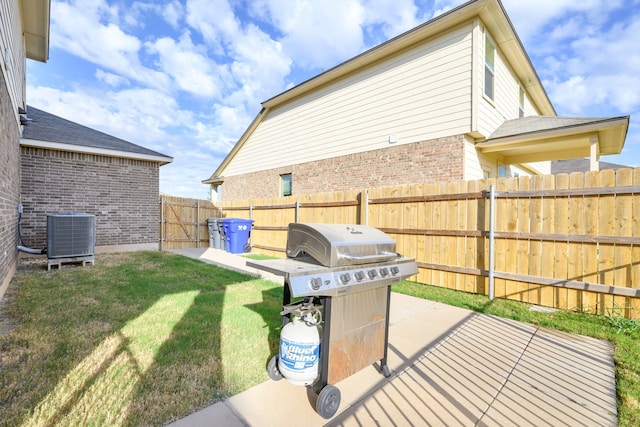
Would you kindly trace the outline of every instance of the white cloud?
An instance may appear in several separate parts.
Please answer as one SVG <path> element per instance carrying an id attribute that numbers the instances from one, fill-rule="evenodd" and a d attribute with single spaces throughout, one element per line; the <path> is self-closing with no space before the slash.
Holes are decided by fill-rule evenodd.
<path id="1" fill-rule="evenodd" d="M 220 97 L 224 89 L 223 82 L 229 80 L 227 66 L 217 64 L 206 55 L 206 50 L 200 49 L 192 43 L 189 33 L 184 33 L 178 42 L 169 37 L 162 37 L 153 42 L 149 42 L 145 44 L 151 53 L 157 54 L 159 58 L 158 63 L 162 71 L 172 77 L 179 89 L 194 95 L 205 97 Z"/>
<path id="2" fill-rule="evenodd" d="M 382 30 L 380 35 L 387 39 L 394 37 L 422 23 L 418 17 L 419 13 L 418 9 L 412 0 L 364 0 L 363 4 L 364 16 L 364 25 L 370 25 L 381 24 Z"/>
<path id="3" fill-rule="evenodd" d="M 184 9 L 179 1 L 174 0 L 165 5 L 161 6 L 162 8 L 161 14 L 166 21 L 174 28 L 176 29 L 179 27 L 179 23 L 184 16 Z"/>
<path id="4" fill-rule="evenodd" d="M 186 9 L 186 19 L 188 24 L 193 28 L 200 32 L 207 43 L 214 53 L 218 55 L 223 55 L 225 51 L 225 45 L 234 41 L 239 34 L 240 24 L 227 0 L 187 0 Z"/>
<path id="5" fill-rule="evenodd" d="M 581 31 L 590 32 L 590 25 L 599 25 L 604 17 L 612 10 L 619 8 L 624 4 L 624 0 L 583 0 L 579 1 L 571 0 L 503 0 L 504 6 L 520 38 L 526 46 L 533 40 L 546 40 L 548 35 L 543 29 L 551 25 L 555 26 L 558 23 L 578 14 L 584 15 L 586 22 Z"/>
<path id="6" fill-rule="evenodd" d="M 51 21 L 51 47 L 61 49 L 104 68 L 118 73 L 127 78 L 139 81 L 154 87 L 166 87 L 168 82 L 164 75 L 141 65 L 139 58 L 139 53 L 142 43 L 137 37 L 124 33 L 113 21 L 103 25 L 101 21 L 105 16 L 114 19 L 115 9 L 98 0 L 94 0 L 90 2 L 80 2 L 71 4 L 58 2 L 52 2 Z"/>
<path id="7" fill-rule="evenodd" d="M 95 76 L 98 81 L 102 81 L 111 86 L 116 87 L 129 84 L 129 81 L 127 79 L 115 74 L 107 72 L 101 69 L 97 69 L 95 75 Z"/>
<path id="8" fill-rule="evenodd" d="M 281 32 L 282 36 L 279 40 L 284 49 L 298 66 L 309 68 L 330 68 L 364 50 L 364 35 L 361 27 L 364 21 L 365 13 L 361 4 L 356 0 L 327 0 L 320 2 L 313 2 L 305 0 L 263 0 L 254 8 L 263 12 L 263 17 Z"/>
<path id="9" fill-rule="evenodd" d="M 259 103 L 279 93 L 283 88 L 286 76 L 290 73 L 292 61 L 284 51 L 282 45 L 278 42 L 274 41 L 266 34 L 254 25 L 249 25 L 243 33 L 241 38 L 232 47 L 234 60 L 232 67 L 233 75 L 238 83 L 238 90 L 225 102 L 235 104 L 242 101 L 250 111 L 258 108 Z"/>
<path id="10" fill-rule="evenodd" d="M 221 102 L 225 105 L 243 105 L 246 111 L 256 111 L 259 107 L 259 103 L 283 90 L 286 76 L 290 73 L 292 61 L 281 43 L 275 40 L 256 25 L 248 21 L 242 24 L 229 3 L 224 0 L 216 0 L 213 5 L 209 0 L 190 0 L 187 4 L 187 13 L 186 20 L 193 29 L 201 34 L 214 59 L 221 57 L 227 63 L 219 65 L 229 67 L 230 74 L 224 75 L 225 88 Z M 217 10 L 215 14 L 207 13 L 213 9 Z"/>

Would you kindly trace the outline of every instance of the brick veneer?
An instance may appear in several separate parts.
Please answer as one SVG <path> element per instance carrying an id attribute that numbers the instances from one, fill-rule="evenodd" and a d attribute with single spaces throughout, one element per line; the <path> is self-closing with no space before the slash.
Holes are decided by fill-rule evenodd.
<path id="1" fill-rule="evenodd" d="M 46 247 L 46 219 L 48 214 L 62 212 L 82 212 L 96 215 L 96 246 L 158 243 L 159 164 L 153 162 L 22 146 L 21 151 L 22 178 L 21 187 L 24 210 L 21 230 L 26 244 L 33 248 Z"/>
<path id="2" fill-rule="evenodd" d="M 238 200 L 254 198 L 280 197 L 280 174 L 292 173 L 293 194 L 304 194 L 320 192 L 360 189 L 398 184 L 422 182 L 456 181 L 464 179 L 464 134 L 450 137 L 437 139 L 418 143 L 397 145 L 387 148 L 305 163 L 237 176 L 226 177 L 222 187 L 222 200 Z"/>
<path id="3" fill-rule="evenodd" d="M 18 256 L 17 246 L 17 208 L 19 201 L 20 175 L 19 148 L 19 128 L 2 73 L 0 73 L 0 298 L 1 298 L 16 268 Z"/>

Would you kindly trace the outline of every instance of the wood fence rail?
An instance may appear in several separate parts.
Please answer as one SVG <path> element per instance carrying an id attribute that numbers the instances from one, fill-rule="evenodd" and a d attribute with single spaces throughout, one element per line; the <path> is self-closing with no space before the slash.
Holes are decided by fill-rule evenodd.
<path id="1" fill-rule="evenodd" d="M 495 253 L 495 296 L 551 307 L 640 318 L 640 168 L 581 173 L 407 185 L 351 191 L 216 203 L 220 215 L 255 220 L 250 239 L 254 250 L 283 258 L 288 224 L 292 222 L 365 224 L 381 229 L 396 240 L 398 252 L 416 259 L 420 271 L 414 281 L 475 293 L 488 294 L 489 248 L 489 187 L 495 185 Z"/>

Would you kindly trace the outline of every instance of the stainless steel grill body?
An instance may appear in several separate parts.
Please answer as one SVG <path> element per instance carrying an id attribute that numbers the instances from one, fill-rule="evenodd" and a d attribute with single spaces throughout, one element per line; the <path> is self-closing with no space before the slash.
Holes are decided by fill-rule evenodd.
<path id="1" fill-rule="evenodd" d="M 319 376 L 312 387 L 319 394 L 330 383 L 335 383 L 380 360 L 380 371 L 387 377 L 390 373 L 386 364 L 389 320 L 390 286 L 416 274 L 418 270 L 415 261 L 397 254 L 395 241 L 378 229 L 361 225 L 293 223 L 289 225 L 286 250 L 287 259 L 260 261 L 247 261 L 247 265 L 285 277 L 283 307 L 290 306 L 292 298 L 311 297 L 322 307 L 324 322 L 322 332 Z M 288 315 L 283 315 L 283 327 L 288 321 Z"/>
<path id="2" fill-rule="evenodd" d="M 296 258 L 306 253 L 322 265 L 329 267 L 364 264 L 388 261 L 397 257 L 396 250 L 396 242 L 383 232 L 375 228 L 361 225 L 325 224 L 314 224 L 292 223 L 288 229 L 286 252 L 288 258 Z"/>

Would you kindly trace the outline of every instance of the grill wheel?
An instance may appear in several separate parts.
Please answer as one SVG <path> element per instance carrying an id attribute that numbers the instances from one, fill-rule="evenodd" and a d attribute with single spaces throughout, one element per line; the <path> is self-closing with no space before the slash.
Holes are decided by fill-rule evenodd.
<path id="1" fill-rule="evenodd" d="M 316 410 L 319 415 L 326 419 L 333 417 L 337 411 L 340 404 L 341 396 L 339 389 L 334 386 L 330 385 L 326 385 L 320 392 L 316 404 Z"/>

